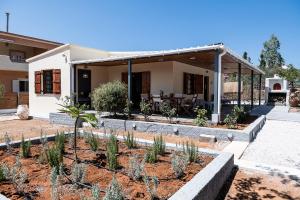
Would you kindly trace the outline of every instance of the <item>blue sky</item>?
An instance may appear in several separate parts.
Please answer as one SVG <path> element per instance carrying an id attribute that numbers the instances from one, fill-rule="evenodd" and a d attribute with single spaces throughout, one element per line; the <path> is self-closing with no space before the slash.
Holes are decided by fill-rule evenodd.
<path id="1" fill-rule="evenodd" d="M 0 0 L 0 30 L 5 30 L 5 11 L 11 12 L 10 28 L 11 32 L 67 43 L 71 43 L 107 50 L 124 51 L 135 50 L 155 50 L 181 48 L 222 42 L 238 53 L 248 52 L 254 63 L 258 65 L 258 58 L 264 42 L 274 33 L 281 41 L 281 52 L 287 63 L 291 63 L 300 68 L 300 1 L 296 0 L 211 0 L 204 1 L 196 0 L 149 0 L 108 0 L 104 1 L 98 0 L 53 0 L 49 1 L 27 0 Z"/>

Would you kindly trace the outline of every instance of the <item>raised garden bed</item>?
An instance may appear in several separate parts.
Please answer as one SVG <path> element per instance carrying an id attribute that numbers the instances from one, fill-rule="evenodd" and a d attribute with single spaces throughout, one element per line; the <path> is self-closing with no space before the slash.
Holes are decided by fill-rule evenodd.
<path id="1" fill-rule="evenodd" d="M 158 160 L 155 164 L 145 163 L 145 171 L 148 176 L 157 176 L 159 181 L 157 193 L 160 199 L 166 199 L 172 196 L 172 199 L 181 199 L 183 194 L 187 193 L 187 189 L 192 189 L 192 192 L 184 199 L 193 199 L 197 197 L 208 197 L 205 199 L 213 199 L 230 173 L 233 166 L 233 154 L 221 153 L 213 151 L 200 151 L 197 162 L 193 162 L 189 163 L 182 177 L 177 179 L 171 166 L 171 151 L 173 151 L 175 146 L 166 146 L 170 148 L 163 156 L 158 156 Z M 129 158 L 133 155 L 137 155 L 142 159 L 148 147 L 139 144 L 137 149 L 130 149 L 122 142 L 118 141 L 119 151 L 118 157 L 119 167 L 114 172 L 108 169 L 105 148 L 107 142 L 107 138 L 97 139 L 100 145 L 98 152 L 93 152 L 83 138 L 78 140 L 78 147 L 77 151 L 78 157 L 86 166 L 86 177 L 84 183 L 89 186 L 96 184 L 101 188 L 101 196 L 105 196 L 105 190 L 111 181 L 114 173 L 116 178 L 121 185 L 125 196 L 129 199 L 151 199 L 143 180 L 132 180 L 127 174 L 129 166 Z M 23 199 L 24 195 L 33 199 L 51 199 L 51 182 L 49 176 L 51 172 L 51 167 L 47 163 L 41 164 L 38 159 L 43 147 L 39 142 L 39 138 L 32 139 L 31 156 L 28 158 L 19 158 L 23 169 L 28 175 L 25 184 L 25 193 L 21 195 L 16 193 L 16 189 L 10 181 L 4 181 L 0 182 L 0 193 L 11 199 Z M 68 142 L 66 142 L 63 160 L 66 176 L 60 181 L 61 185 L 58 190 L 62 199 L 78 199 L 91 196 L 91 189 L 87 187 L 75 186 L 67 177 L 71 175 L 73 161 L 73 150 Z M 5 148 L 5 144 L 0 144 L 0 156 L 1 164 L 5 163 L 11 166 L 15 164 L 16 160 L 16 156 L 20 154 L 19 142 L 15 142 L 12 150 L 9 154 Z M 50 147 L 54 145 L 54 142 L 47 142 Z M 49 140 L 53 139 L 54 136 L 50 136 Z"/>

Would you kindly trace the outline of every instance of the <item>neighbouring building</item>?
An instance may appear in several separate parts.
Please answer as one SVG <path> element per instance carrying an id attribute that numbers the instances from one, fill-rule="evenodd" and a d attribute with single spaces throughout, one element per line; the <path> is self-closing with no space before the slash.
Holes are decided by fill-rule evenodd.
<path id="1" fill-rule="evenodd" d="M 289 95 L 290 93 L 288 81 L 282 78 L 275 74 L 273 78 L 266 78 L 265 83 L 265 93 L 266 93 L 265 97 L 266 103 L 270 104 L 283 105 L 288 105 L 289 103 Z"/>
<path id="2" fill-rule="evenodd" d="M 64 44 L 55 42 L 32 37 L 16 34 L 8 32 L 4 32 L 0 31 L 0 83 L 4 84 L 5 90 L 4 98 L 0 100 L 0 109 L 14 109 L 20 104 L 29 104 L 28 93 L 29 89 L 28 78 L 28 69 L 29 65 L 25 60 L 47 51 L 63 45 Z"/>
<path id="3" fill-rule="evenodd" d="M 59 102 L 62 97 L 75 95 L 76 102 L 90 104 L 90 94 L 93 89 L 101 84 L 116 80 L 122 81 L 128 84 L 128 99 L 134 103 L 140 100 L 142 94 L 154 95 L 159 94 L 163 91 L 166 94 L 175 94 L 180 93 L 189 96 L 196 94 L 203 101 L 211 103 L 213 108 L 212 121 L 217 123 L 220 119 L 224 78 L 224 74 L 237 73 L 239 77 L 244 74 L 249 74 L 252 78 L 252 92 L 254 76 L 259 76 L 260 83 L 263 72 L 252 64 L 247 61 L 222 44 L 210 45 L 200 47 L 186 48 L 173 50 L 155 51 L 129 52 L 112 52 L 86 48 L 74 45 L 66 44 L 28 59 L 29 65 L 29 92 L 30 114 L 35 117 L 39 117 L 48 118 L 51 112 L 58 112 Z M 237 101 L 240 106 L 241 98 L 241 77 L 239 78 L 238 85 L 238 97 Z M 251 105 L 253 105 L 253 91 L 252 93 Z"/>

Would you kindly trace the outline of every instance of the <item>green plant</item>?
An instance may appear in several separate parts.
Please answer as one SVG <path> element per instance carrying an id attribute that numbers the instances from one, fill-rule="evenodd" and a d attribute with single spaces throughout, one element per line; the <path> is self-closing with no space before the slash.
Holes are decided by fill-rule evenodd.
<path id="1" fill-rule="evenodd" d="M 12 151 L 11 142 L 12 141 L 11 136 L 10 138 L 7 132 L 6 132 L 4 136 L 4 140 L 6 145 L 7 151 L 9 153 L 13 152 Z"/>
<path id="2" fill-rule="evenodd" d="M 5 89 L 5 88 L 4 84 L 0 83 L 0 101 L 4 95 Z"/>
<path id="3" fill-rule="evenodd" d="M 4 163 L 5 164 L 1 164 L 0 167 L 0 182 L 3 181 L 8 180 L 9 178 L 9 170 L 8 166 Z"/>
<path id="4" fill-rule="evenodd" d="M 16 162 L 15 163 L 11 169 L 12 170 L 9 170 L 8 180 L 10 180 L 13 186 L 17 192 L 19 194 L 24 195 L 24 191 L 26 187 L 27 183 L 26 185 L 25 183 L 28 177 L 26 172 L 22 170 L 22 166 L 20 162 L 18 155 L 16 158 Z"/>
<path id="5" fill-rule="evenodd" d="M 150 198 L 153 200 L 159 199 L 157 194 L 157 190 L 159 182 L 156 176 L 151 177 L 151 181 L 150 178 L 150 177 L 145 174 L 144 179 L 143 179 L 146 186 L 147 190 L 150 195 Z M 152 184 L 151 182 L 152 179 Z"/>
<path id="6" fill-rule="evenodd" d="M 55 146 L 53 147 L 48 149 L 47 152 L 47 158 L 49 165 L 53 168 L 57 168 L 55 169 L 59 170 L 60 163 L 61 163 L 63 159 L 61 151 L 56 147 Z M 58 171 L 57 172 L 58 174 Z"/>
<path id="7" fill-rule="evenodd" d="M 114 175 L 110 184 L 106 190 L 106 193 L 103 199 L 104 200 L 124 200 L 125 198 L 123 194 L 121 185 L 120 185 Z"/>
<path id="8" fill-rule="evenodd" d="M 189 162 L 197 162 L 198 160 L 198 147 L 193 143 L 195 142 L 190 142 L 186 141 L 185 145 L 183 142 L 183 151 L 186 155 Z"/>
<path id="9" fill-rule="evenodd" d="M 148 149 L 147 150 L 144 156 L 144 158 L 145 162 L 150 163 L 155 163 L 157 160 L 157 154 L 153 147 Z"/>
<path id="10" fill-rule="evenodd" d="M 200 127 L 207 126 L 208 121 L 207 116 L 207 110 L 205 109 L 196 108 L 195 111 L 197 114 L 196 118 L 194 120 L 194 124 L 198 125 L 196 126 L 202 126 Z"/>
<path id="11" fill-rule="evenodd" d="M 100 193 L 101 191 L 98 185 L 97 184 L 93 184 L 95 185 L 92 185 L 91 194 L 92 192 L 92 200 L 100 200 Z"/>
<path id="12" fill-rule="evenodd" d="M 50 176 L 51 188 L 51 196 L 52 200 L 57 200 L 58 198 L 58 175 L 57 171 L 58 171 L 56 167 L 53 167 L 51 170 Z"/>
<path id="13" fill-rule="evenodd" d="M 176 178 L 181 178 L 184 174 L 184 172 L 187 166 L 189 161 L 189 156 L 188 158 L 187 154 L 183 155 L 178 155 L 174 152 L 173 151 L 171 158 L 171 160 L 172 168 L 175 174 Z"/>
<path id="14" fill-rule="evenodd" d="M 74 104 L 70 97 L 66 97 L 63 100 L 62 104 L 58 104 L 62 107 L 59 111 L 67 114 L 72 118 L 75 119 L 74 128 L 74 148 L 75 160 L 78 164 L 77 151 L 77 128 L 79 120 L 81 120 L 87 122 L 93 126 L 94 127 L 98 126 L 97 125 L 97 121 L 98 121 L 94 114 L 90 113 L 85 113 L 84 111 L 87 107 L 86 105 Z"/>
<path id="15" fill-rule="evenodd" d="M 165 154 L 166 145 L 162 135 L 161 133 L 159 136 L 154 137 L 153 148 L 156 153 L 156 154 L 163 155 Z"/>
<path id="16" fill-rule="evenodd" d="M 40 142 L 44 148 L 44 146 L 46 146 L 48 141 L 46 133 L 45 135 L 43 131 L 41 128 L 40 137 Z"/>
<path id="17" fill-rule="evenodd" d="M 96 152 L 98 149 L 99 148 L 98 137 L 96 136 L 92 133 L 87 133 L 87 142 L 89 145 L 92 151 Z"/>
<path id="18" fill-rule="evenodd" d="M 231 115 L 237 119 L 237 123 L 244 123 L 247 117 L 247 113 L 244 108 L 245 107 L 240 107 L 236 105 L 235 107 L 234 105 L 234 107 L 231 114 L 233 114 Z"/>
<path id="19" fill-rule="evenodd" d="M 224 122 L 227 126 L 229 129 L 236 129 L 237 127 L 237 117 L 234 116 L 230 114 L 227 114 L 224 120 Z"/>
<path id="20" fill-rule="evenodd" d="M 75 163 L 72 167 L 71 172 L 71 178 L 74 183 L 84 183 L 85 179 L 86 171 L 86 165 L 83 163 L 77 164 L 79 163 Z"/>
<path id="21" fill-rule="evenodd" d="M 55 144 L 58 150 L 62 153 L 64 153 L 65 145 L 66 136 L 65 136 L 64 132 L 57 132 L 55 138 Z"/>
<path id="22" fill-rule="evenodd" d="M 140 109 L 144 117 L 144 120 L 147 121 L 149 120 L 149 116 L 150 116 L 152 111 L 151 104 L 147 102 L 143 99 L 140 103 Z"/>
<path id="23" fill-rule="evenodd" d="M 160 112 L 161 112 L 163 116 L 167 118 L 168 121 L 169 119 L 169 123 L 172 123 L 172 121 L 176 114 L 176 108 L 171 108 L 170 103 L 166 102 L 162 102 L 160 105 Z"/>
<path id="24" fill-rule="evenodd" d="M 119 81 L 115 81 L 113 82 L 109 82 L 105 84 L 103 84 L 96 88 L 92 93 L 92 104 L 95 109 L 100 112 L 104 111 L 113 113 L 116 116 L 117 112 L 122 113 L 124 110 L 126 106 L 127 102 L 127 86 L 123 83 Z"/>
<path id="25" fill-rule="evenodd" d="M 128 130 L 127 135 L 128 136 L 124 136 L 124 140 L 126 145 L 129 149 L 132 149 L 137 147 L 136 139 L 134 138 L 134 134 L 129 132 Z"/>
<path id="26" fill-rule="evenodd" d="M 128 175 L 131 179 L 136 180 L 140 180 L 142 177 L 142 173 L 144 170 L 144 166 L 145 160 L 144 160 L 141 162 L 138 161 L 138 159 L 137 155 L 134 156 L 129 159 L 129 164 Z"/>
<path id="27" fill-rule="evenodd" d="M 28 158 L 30 156 L 31 152 L 30 153 L 31 146 L 31 142 L 30 140 L 26 141 L 25 140 L 23 135 L 22 134 L 21 147 L 21 156 L 24 158 Z"/>
<path id="28" fill-rule="evenodd" d="M 106 147 L 107 151 L 107 157 L 108 165 L 110 170 L 116 170 L 118 166 L 117 156 L 118 152 L 118 145 L 116 136 L 115 136 L 112 134 L 111 134 L 108 142 Z"/>

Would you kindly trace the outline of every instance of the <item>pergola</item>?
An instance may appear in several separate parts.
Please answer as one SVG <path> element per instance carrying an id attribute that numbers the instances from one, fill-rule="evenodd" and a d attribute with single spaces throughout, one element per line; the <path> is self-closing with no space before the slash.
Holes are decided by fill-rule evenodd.
<path id="1" fill-rule="evenodd" d="M 222 44 L 206 46 L 172 50 L 165 51 L 141 52 L 125 53 L 121 55 L 111 53 L 111 56 L 98 59 L 75 61 L 71 63 L 76 70 L 76 65 L 103 66 L 109 66 L 128 65 L 128 100 L 132 101 L 132 93 L 131 89 L 132 81 L 132 65 L 136 64 L 145 63 L 157 62 L 176 61 L 198 67 L 208 69 L 214 71 L 214 90 L 214 98 L 213 102 L 214 106 L 212 117 L 212 122 L 217 124 L 220 120 L 221 108 L 221 85 L 222 73 L 226 74 L 237 73 L 238 81 L 238 106 L 241 106 L 241 74 L 251 74 L 251 108 L 253 107 L 254 101 L 253 95 L 254 87 L 254 75 L 259 75 L 259 86 L 261 86 L 261 77 L 265 73 L 244 59 Z M 259 91 L 259 106 L 261 103 L 261 91 Z"/>

